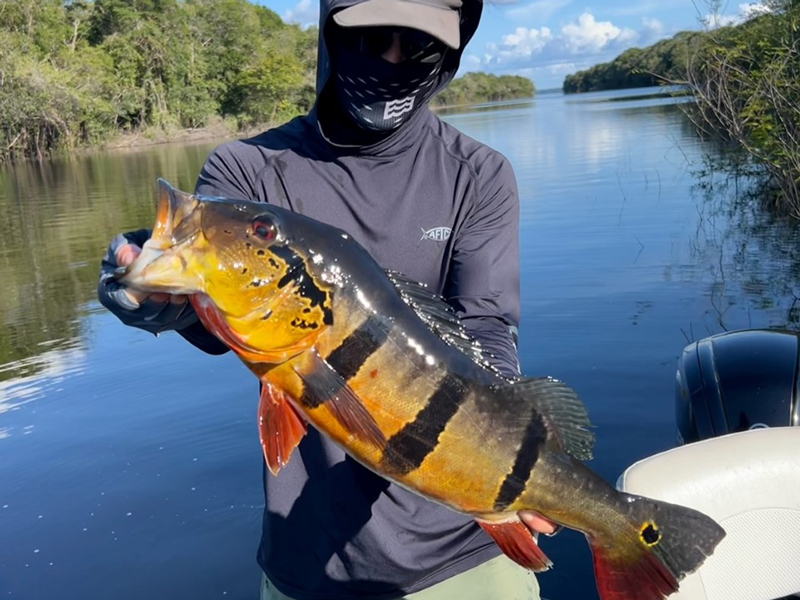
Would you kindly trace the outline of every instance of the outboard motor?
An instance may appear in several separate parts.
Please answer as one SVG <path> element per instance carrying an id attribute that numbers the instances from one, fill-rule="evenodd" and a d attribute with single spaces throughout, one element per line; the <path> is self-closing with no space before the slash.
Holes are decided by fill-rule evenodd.
<path id="1" fill-rule="evenodd" d="M 782 426 L 800 426 L 800 334 L 778 330 L 745 330 L 711 336 L 687 346 L 680 357 L 677 374 L 676 408 L 677 436 L 679 445 L 726 434 L 754 429 Z"/>

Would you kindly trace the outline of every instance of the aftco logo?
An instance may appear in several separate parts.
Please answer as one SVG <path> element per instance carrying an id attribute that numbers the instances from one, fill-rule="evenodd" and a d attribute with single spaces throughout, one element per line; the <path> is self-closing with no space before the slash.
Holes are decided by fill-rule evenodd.
<path id="1" fill-rule="evenodd" d="M 427 231 L 422 228 L 422 236 L 421 241 L 426 239 L 435 241 L 439 242 L 448 240 L 451 236 L 452 231 L 451 228 L 445 227 L 437 227 L 427 230 Z"/>

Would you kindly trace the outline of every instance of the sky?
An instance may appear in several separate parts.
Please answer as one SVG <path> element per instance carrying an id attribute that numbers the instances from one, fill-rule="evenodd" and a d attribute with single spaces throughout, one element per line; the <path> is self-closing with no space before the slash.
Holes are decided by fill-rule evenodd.
<path id="1" fill-rule="evenodd" d="M 718 12 L 710 11 L 706 0 L 494 0 L 485 4 L 479 29 L 464 54 L 459 75 L 472 71 L 522 75 L 531 78 L 538 89 L 560 88 L 566 75 L 612 59 L 628 48 L 647 46 L 684 30 L 696 30 L 739 22 L 756 11 L 761 10 L 759 1 L 744 3 L 723 1 Z M 279 14 L 285 21 L 307 26 L 318 21 L 318 2 L 314 0 L 256 0 Z"/>

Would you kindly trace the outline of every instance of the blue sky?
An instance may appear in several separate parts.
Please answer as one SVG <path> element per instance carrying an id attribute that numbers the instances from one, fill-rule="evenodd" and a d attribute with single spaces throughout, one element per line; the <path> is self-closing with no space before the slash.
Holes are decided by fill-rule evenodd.
<path id="1" fill-rule="evenodd" d="M 724 3 L 718 15 L 711 16 L 705 0 L 495 0 L 485 5 L 480 28 L 466 50 L 460 73 L 479 70 L 499 74 L 518 74 L 530 77 L 539 89 L 560 87 L 565 75 L 611 59 L 627 48 L 646 46 L 682 30 L 693 29 L 739 21 L 758 8 L 758 1 L 745 3 L 733 2 Z M 257 0 L 279 13 L 286 21 L 307 25 L 317 21 L 318 3 L 314 0 Z"/>

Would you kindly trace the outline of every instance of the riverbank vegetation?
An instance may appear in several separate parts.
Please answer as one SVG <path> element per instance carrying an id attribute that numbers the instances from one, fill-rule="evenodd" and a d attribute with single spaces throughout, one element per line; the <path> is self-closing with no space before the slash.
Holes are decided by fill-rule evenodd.
<path id="1" fill-rule="evenodd" d="M 0 162 L 20 157 L 43 157 L 58 151 L 97 146 L 124 135 L 129 142 L 192 138 L 191 132 L 234 133 L 287 120 L 310 109 L 315 99 L 317 29 L 285 24 L 275 12 L 245 0 L 18 0 L 0 2 Z M 475 73 L 458 80 L 437 101 L 440 105 L 533 96 L 533 83 L 521 77 L 499 77 Z"/>
<path id="2" fill-rule="evenodd" d="M 21 156 L 44 156 L 55 150 L 96 144 L 118 133 L 192 129 L 206 126 L 214 119 L 229 119 L 235 127 L 282 117 L 307 109 L 312 102 L 317 32 L 285 24 L 272 10 L 240 0 L 17 0 L 0 5 L 0 160 Z"/>
<path id="3" fill-rule="evenodd" d="M 535 93 L 535 86 L 533 81 L 522 76 L 506 75 L 499 76 L 480 72 L 473 72 L 456 79 L 433 99 L 432 106 L 448 106 L 488 102 L 533 97 Z"/>
<path id="4" fill-rule="evenodd" d="M 580 71 L 566 77 L 562 86 L 564 93 L 579 93 L 605 90 L 655 86 L 661 84 L 664 78 L 681 78 L 691 55 L 696 52 L 703 39 L 701 32 L 687 32 L 677 33 L 673 38 L 662 40 L 651 46 L 643 49 L 635 48 L 627 50 L 610 62 L 598 64 L 586 70 Z"/>
<path id="5" fill-rule="evenodd" d="M 749 166 L 754 167 L 765 189 L 763 196 L 775 207 L 800 219 L 800 0 L 770 0 L 766 3 L 770 11 L 735 27 L 728 27 L 706 33 L 703 45 L 687 64 L 683 77 L 671 80 L 688 88 L 696 101 L 685 107 L 688 115 L 701 130 L 745 151 Z"/>
<path id="6" fill-rule="evenodd" d="M 761 11 L 741 24 L 700 32 L 684 32 L 647 48 L 629 50 L 612 61 L 565 78 L 563 89 L 568 93 L 663 84 L 677 85 L 694 97 L 695 102 L 681 105 L 702 133 L 727 142 L 738 167 L 746 166 L 764 186 L 766 198 L 776 207 L 800 219 L 800 0 L 765 0 Z M 708 5 L 712 11 L 720 5 L 717 0 L 709 0 Z"/>

